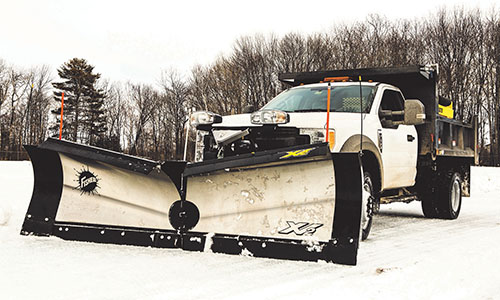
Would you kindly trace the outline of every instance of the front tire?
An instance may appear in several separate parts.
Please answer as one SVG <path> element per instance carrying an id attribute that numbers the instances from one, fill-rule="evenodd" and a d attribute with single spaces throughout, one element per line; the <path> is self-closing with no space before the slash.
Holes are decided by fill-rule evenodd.
<path id="1" fill-rule="evenodd" d="M 367 239 L 369 235 L 371 229 L 374 212 L 375 199 L 374 197 L 375 193 L 372 178 L 369 172 L 364 172 L 363 195 L 361 223 L 362 232 L 361 239 L 363 241 Z"/>

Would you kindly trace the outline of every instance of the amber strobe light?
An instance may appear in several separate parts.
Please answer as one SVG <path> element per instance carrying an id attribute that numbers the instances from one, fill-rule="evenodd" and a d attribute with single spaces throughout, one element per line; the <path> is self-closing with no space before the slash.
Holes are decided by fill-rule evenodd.
<path id="1" fill-rule="evenodd" d="M 346 82 L 350 80 L 351 79 L 347 76 L 344 76 L 340 77 L 328 77 L 324 78 L 323 82 Z"/>

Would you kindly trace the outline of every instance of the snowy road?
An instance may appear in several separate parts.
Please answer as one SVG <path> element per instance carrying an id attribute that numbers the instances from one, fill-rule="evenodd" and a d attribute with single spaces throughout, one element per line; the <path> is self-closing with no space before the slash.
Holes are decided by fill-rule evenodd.
<path id="1" fill-rule="evenodd" d="M 464 198 L 460 217 L 453 221 L 423 219 L 419 203 L 385 205 L 374 221 L 370 238 L 361 244 L 357 266 L 352 267 L 323 263 L 296 262 L 206 253 L 183 252 L 179 250 L 159 249 L 62 241 L 56 238 L 25 237 L 18 235 L 31 194 L 33 181 L 30 162 L 0 162 L 0 299 L 274 299 L 309 299 L 326 296 L 335 299 L 402 299 L 500 299 L 500 168 L 472 168 L 472 198 Z"/>

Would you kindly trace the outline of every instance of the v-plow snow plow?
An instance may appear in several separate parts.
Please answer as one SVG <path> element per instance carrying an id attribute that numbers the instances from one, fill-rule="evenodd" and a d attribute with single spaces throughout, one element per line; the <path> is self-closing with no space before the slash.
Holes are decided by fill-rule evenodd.
<path id="1" fill-rule="evenodd" d="M 320 260 L 355 266 L 360 237 L 361 209 L 363 200 L 362 171 L 358 153 L 330 153 L 327 143 L 305 145 L 258 152 L 198 163 L 188 163 L 176 161 L 157 162 L 71 142 L 50 139 L 38 146 L 25 146 L 32 162 L 34 173 L 34 188 L 32 198 L 21 231 L 23 235 L 55 236 L 69 240 L 181 249 L 284 259 L 315 261 Z"/>

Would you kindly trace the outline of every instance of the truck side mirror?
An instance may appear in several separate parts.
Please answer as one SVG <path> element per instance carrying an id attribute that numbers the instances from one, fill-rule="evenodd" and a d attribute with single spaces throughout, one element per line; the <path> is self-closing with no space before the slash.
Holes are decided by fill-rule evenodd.
<path id="1" fill-rule="evenodd" d="M 425 107 L 420 100 L 419 100 L 413 99 L 415 100 L 406 100 L 405 102 L 404 119 L 404 124 L 407 125 L 417 125 L 424 124 L 425 122 L 426 117 L 425 112 Z"/>

